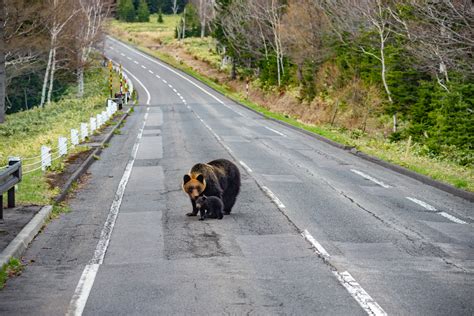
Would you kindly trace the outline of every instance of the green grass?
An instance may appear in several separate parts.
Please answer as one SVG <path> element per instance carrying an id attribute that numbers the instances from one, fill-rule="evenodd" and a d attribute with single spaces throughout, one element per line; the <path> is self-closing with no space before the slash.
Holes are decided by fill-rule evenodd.
<path id="1" fill-rule="evenodd" d="M 79 130 L 81 122 L 88 122 L 91 116 L 101 112 L 106 105 L 105 100 L 109 96 L 107 79 L 108 69 L 98 67 L 88 71 L 85 80 L 85 95 L 82 99 L 76 98 L 76 86 L 72 85 L 68 92 L 59 101 L 46 105 L 44 109 L 36 108 L 23 112 L 7 115 L 5 124 L 0 125 L 0 167 L 7 164 L 8 157 L 13 156 L 26 158 L 23 162 L 23 180 L 18 186 L 16 198 L 17 202 L 22 205 L 33 204 L 48 204 L 50 199 L 58 193 L 58 189 L 49 189 L 45 176 L 41 169 L 30 173 L 27 171 L 37 169 L 41 164 L 30 165 L 38 161 L 42 144 L 51 147 L 53 152 L 57 150 L 57 140 L 59 136 L 70 137 L 70 129 L 75 128 Z M 65 167 L 62 158 L 54 161 L 51 169 L 56 172 L 60 171 Z M 69 153 L 74 153 L 85 149 L 78 147 Z M 27 159 L 30 157 L 38 157 L 33 159 Z"/>
<path id="2" fill-rule="evenodd" d="M 5 285 L 7 280 L 11 277 L 17 276 L 20 275 L 23 269 L 23 265 L 22 264 L 19 260 L 15 258 L 11 258 L 8 263 L 3 265 L 0 270 L 0 289 L 3 289 Z"/>
<path id="3" fill-rule="evenodd" d="M 354 147 L 368 154 L 404 167 L 437 180 L 448 183 L 459 188 L 474 192 L 474 171 L 472 167 L 461 166 L 452 161 L 433 158 L 426 156 L 422 147 L 418 144 L 412 144 L 407 154 L 407 146 L 406 142 L 391 143 L 381 135 L 367 135 L 358 130 L 352 131 L 326 125 L 313 125 L 301 123 L 297 118 L 289 117 L 281 113 L 276 113 L 246 99 L 242 93 L 233 91 L 228 87 L 204 76 L 181 61 L 176 60 L 174 56 L 150 48 L 151 35 L 149 33 L 154 26 L 154 22 L 146 23 L 125 23 L 114 20 L 110 22 L 109 32 L 113 35 L 125 42 L 129 42 L 144 52 L 156 57 L 198 79 L 228 97 L 268 117 L 282 121 L 297 127 L 322 136 L 342 144 Z M 211 49 L 213 39 L 188 38 L 180 43 L 188 54 L 192 55 L 196 59 L 205 61 L 212 67 L 217 69 L 220 65 L 219 56 Z M 151 36 L 166 45 L 176 45 L 177 40 L 170 37 L 171 29 L 161 28 Z M 166 25 L 173 28 L 176 24 L 171 23 L 177 17 L 172 17 Z"/>

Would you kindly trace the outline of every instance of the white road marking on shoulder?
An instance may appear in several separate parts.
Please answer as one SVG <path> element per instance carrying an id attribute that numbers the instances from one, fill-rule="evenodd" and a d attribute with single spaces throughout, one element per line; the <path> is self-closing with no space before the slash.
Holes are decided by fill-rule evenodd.
<path id="1" fill-rule="evenodd" d="M 148 106 L 142 124 L 131 152 L 131 157 L 126 167 L 121 179 L 110 208 L 109 213 L 102 229 L 93 257 L 86 266 L 82 274 L 69 305 L 66 315 L 82 315 L 95 280 L 99 267 L 103 262 L 110 240 L 120 208 L 127 184 L 131 174 L 145 126 L 150 108 Z"/>
<path id="2" fill-rule="evenodd" d="M 385 188 L 391 188 L 391 186 L 386 184 L 382 181 L 375 178 L 362 172 L 358 170 L 352 169 L 350 169 L 352 172 L 357 174 L 368 180 L 369 180 Z"/>
<path id="3" fill-rule="evenodd" d="M 252 169 L 244 162 L 243 161 L 239 161 L 239 162 L 242 166 L 248 173 L 252 173 Z"/>
<path id="4" fill-rule="evenodd" d="M 78 315 L 82 315 L 84 309 L 91 290 L 95 280 L 96 275 L 98 271 L 100 264 L 88 264 L 84 269 L 74 294 L 71 300 L 70 305 L 66 314 L 68 316 Z"/>
<path id="5" fill-rule="evenodd" d="M 264 126 L 265 128 L 281 136 L 286 137 L 288 136 L 272 128 L 265 126 Z"/>
<path id="6" fill-rule="evenodd" d="M 273 192 L 267 187 L 262 185 L 261 187 L 263 190 L 270 198 L 280 209 L 284 209 L 286 208 L 285 206 Z"/>
<path id="7" fill-rule="evenodd" d="M 387 314 L 378 304 L 360 285 L 350 274 L 348 271 L 340 272 L 336 271 L 332 271 L 339 281 L 366 312 L 367 314 L 371 315 L 382 316 Z"/>
<path id="8" fill-rule="evenodd" d="M 312 244 L 318 254 L 321 255 L 325 257 L 330 257 L 329 253 L 325 250 L 323 246 L 317 241 L 315 239 L 308 231 L 308 230 L 305 229 L 301 234 L 308 242 Z"/>
<path id="9" fill-rule="evenodd" d="M 417 204 L 430 211 L 437 211 L 437 209 L 431 205 L 423 201 L 419 200 L 415 198 L 409 197 L 405 197 L 409 200 Z"/>
<path id="10" fill-rule="evenodd" d="M 456 217 L 445 212 L 441 212 L 438 214 L 452 221 L 453 222 L 460 224 L 466 224 L 468 223 Z"/>

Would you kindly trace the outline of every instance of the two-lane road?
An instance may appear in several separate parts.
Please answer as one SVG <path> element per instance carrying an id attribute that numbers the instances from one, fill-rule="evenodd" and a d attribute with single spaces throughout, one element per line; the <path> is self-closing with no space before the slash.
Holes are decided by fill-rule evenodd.
<path id="1" fill-rule="evenodd" d="M 272 314 L 325 315 L 382 314 L 470 315 L 474 314 L 474 258 L 473 203 L 451 195 L 371 163 L 295 130 L 266 119 L 234 103 L 192 78 L 116 40 L 107 39 L 106 55 L 124 66 L 140 95 L 140 102 L 125 128 L 127 146 L 111 145 L 108 152 L 120 148 L 128 154 L 116 153 L 118 171 L 106 171 L 114 177 L 114 192 L 93 179 L 84 189 L 105 197 L 96 207 L 100 212 L 93 242 L 81 241 L 82 252 L 73 268 L 59 258 L 65 276 L 58 277 L 58 267 L 41 270 L 64 286 L 52 290 L 58 297 L 59 307 L 55 309 L 39 308 L 36 313 L 53 314 L 67 311 L 73 314 Z M 183 176 L 193 164 L 212 160 L 225 157 L 239 165 L 242 175 L 242 189 L 232 213 L 221 220 L 198 221 L 196 217 L 185 217 L 192 206 L 180 187 Z M 26 299 L 32 297 L 33 290 L 28 288 L 28 278 L 36 278 L 26 268 L 24 276 L 12 281 L 10 292 L 0 293 L 0 310 L 14 314 L 34 310 L 29 308 L 18 309 L 14 303 L 1 303 L 6 298 L 12 299 L 15 287 L 24 290 Z M 30 252 L 29 257 L 39 256 L 37 250 Z M 71 250 L 65 249 L 63 257 L 68 257 Z M 51 304 L 54 298 L 50 297 L 43 304 Z M 74 246 L 74 238 L 69 238 L 70 247 Z"/>

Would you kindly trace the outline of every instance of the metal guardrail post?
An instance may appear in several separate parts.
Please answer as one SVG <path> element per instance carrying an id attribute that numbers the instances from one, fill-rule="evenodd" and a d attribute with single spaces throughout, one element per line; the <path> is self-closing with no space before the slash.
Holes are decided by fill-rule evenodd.
<path id="1" fill-rule="evenodd" d="M 7 205 L 9 209 L 15 207 L 15 185 L 20 182 L 22 177 L 21 164 L 21 160 L 16 157 L 10 157 L 9 160 L 8 167 L 0 175 L 2 179 L 0 186 L 0 222 L 3 222 L 3 193 L 7 190 Z"/>

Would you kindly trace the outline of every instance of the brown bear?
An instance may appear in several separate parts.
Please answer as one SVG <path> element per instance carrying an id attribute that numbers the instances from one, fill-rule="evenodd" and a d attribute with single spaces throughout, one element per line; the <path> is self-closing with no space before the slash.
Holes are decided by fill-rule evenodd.
<path id="1" fill-rule="evenodd" d="M 235 164 L 228 160 L 224 159 L 218 159 L 207 163 L 198 163 L 192 167 L 188 174 L 184 175 L 182 187 L 183 191 L 189 195 L 193 209 L 194 210 L 186 215 L 191 216 L 196 216 L 198 212 L 196 205 L 196 201 L 198 197 L 203 195 L 210 196 L 215 196 L 222 200 L 224 207 L 224 213 L 229 215 L 239 193 L 241 183 L 239 170 Z"/>
<path id="2" fill-rule="evenodd" d="M 199 211 L 201 216 L 199 220 L 203 220 L 206 218 L 212 218 L 223 219 L 223 213 L 224 205 L 221 199 L 215 196 L 208 197 L 202 194 L 196 201 L 196 207 Z"/>

